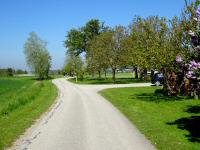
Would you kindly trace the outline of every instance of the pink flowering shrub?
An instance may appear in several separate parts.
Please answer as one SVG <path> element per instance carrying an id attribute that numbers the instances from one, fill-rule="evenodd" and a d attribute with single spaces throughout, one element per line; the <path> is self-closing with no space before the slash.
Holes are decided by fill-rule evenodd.
<path id="1" fill-rule="evenodd" d="M 177 56 L 176 58 L 176 62 L 179 67 L 179 69 L 183 75 L 184 77 L 184 82 L 186 78 L 189 81 L 190 85 L 190 94 L 194 96 L 200 96 L 200 9 L 198 5 L 198 8 L 195 13 L 195 17 L 193 19 L 195 22 L 196 26 L 195 30 L 190 30 L 189 29 L 188 34 L 191 38 L 191 40 L 188 50 L 189 48 L 189 52 L 187 58 L 183 58 L 182 56 Z M 199 0 L 195 3 L 199 5 Z"/>

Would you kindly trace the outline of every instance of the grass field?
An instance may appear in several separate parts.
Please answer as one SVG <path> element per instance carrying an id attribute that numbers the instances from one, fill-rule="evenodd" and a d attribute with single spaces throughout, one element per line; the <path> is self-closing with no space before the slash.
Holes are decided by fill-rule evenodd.
<path id="1" fill-rule="evenodd" d="M 52 84 L 51 80 L 42 81 L 38 81 L 33 78 L 27 77 L 16 78 L 0 78 L 0 150 L 4 149 L 6 147 L 10 146 L 12 142 L 28 128 L 43 112 L 47 111 L 54 101 L 57 95 L 57 91 L 56 87 Z"/>
<path id="2" fill-rule="evenodd" d="M 116 80 L 114 83 L 112 79 L 112 74 L 110 73 L 108 73 L 106 78 L 104 78 L 103 74 L 101 79 L 100 80 L 96 74 L 93 78 L 91 75 L 86 75 L 83 80 L 79 80 L 76 82 L 75 78 L 71 79 L 68 80 L 74 83 L 81 84 L 114 84 L 112 83 L 119 84 L 124 84 L 135 83 L 139 83 L 150 82 L 150 80 L 146 81 L 145 81 L 138 79 L 133 79 L 132 73 L 116 73 Z"/>
<path id="3" fill-rule="evenodd" d="M 166 97 L 160 94 L 155 94 L 154 90 L 159 89 L 156 87 L 151 87 L 147 88 L 129 88 L 109 89 L 99 92 L 123 113 L 129 120 L 135 124 L 138 128 L 158 149 L 165 150 L 200 150 L 200 100 L 194 100 L 181 97 L 175 98 Z"/>

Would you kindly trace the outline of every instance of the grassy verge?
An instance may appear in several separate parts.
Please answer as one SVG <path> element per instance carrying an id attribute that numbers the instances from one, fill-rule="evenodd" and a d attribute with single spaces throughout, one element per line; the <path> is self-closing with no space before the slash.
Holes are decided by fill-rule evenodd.
<path id="1" fill-rule="evenodd" d="M 115 106 L 126 116 L 128 117 L 130 121 L 134 123 L 138 128 L 158 149 L 167 150 L 199 150 L 200 146 L 200 101 L 196 100 L 188 99 L 183 97 L 175 98 L 166 97 L 160 94 L 154 94 L 154 91 L 159 88 L 153 87 L 149 88 L 129 88 L 109 89 L 102 91 L 101 90 L 101 94 L 111 102 Z"/>
<path id="2" fill-rule="evenodd" d="M 116 80 L 114 83 L 113 80 L 110 78 L 104 78 L 100 79 L 96 78 L 84 78 L 83 80 L 79 80 L 76 82 L 77 81 L 73 78 L 74 79 L 69 79 L 69 81 L 74 83 L 81 84 L 114 84 L 112 83 L 117 84 L 127 84 L 134 83 L 138 83 L 151 82 L 149 81 L 144 81 L 139 79 L 127 78 L 116 78 Z"/>
<path id="3" fill-rule="evenodd" d="M 54 101 L 57 95 L 57 91 L 56 87 L 52 84 L 51 80 L 43 81 L 37 81 L 32 78 L 0 78 L 0 150 L 11 145 L 11 143 L 29 127 L 33 124 L 34 120 L 36 120 L 43 112 L 47 111 Z"/>
<path id="4" fill-rule="evenodd" d="M 130 73 L 122 72 L 116 72 L 116 81 L 114 82 L 112 78 L 112 73 L 107 73 L 107 74 L 106 78 L 105 78 L 103 73 L 100 80 L 99 77 L 96 73 L 94 76 L 89 75 L 85 75 L 83 80 L 79 80 L 76 82 L 75 78 L 71 79 L 69 79 L 69 81 L 74 83 L 81 84 L 124 84 L 137 83 L 141 83 L 150 82 L 150 80 L 146 81 L 139 79 L 135 79 L 133 78 L 133 74 L 129 72 Z"/>

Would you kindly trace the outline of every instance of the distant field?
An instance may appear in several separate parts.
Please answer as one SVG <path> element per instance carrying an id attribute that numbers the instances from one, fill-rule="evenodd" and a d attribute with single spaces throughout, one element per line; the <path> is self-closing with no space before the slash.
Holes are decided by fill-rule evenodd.
<path id="1" fill-rule="evenodd" d="M 10 146 L 10 144 L 32 124 L 41 114 L 47 110 L 54 101 L 57 95 L 57 91 L 56 87 L 52 84 L 51 80 L 45 81 L 38 81 L 33 78 L 29 77 L 14 77 L 10 78 L 0 78 L 0 150 L 4 149 L 6 147 Z"/>
<path id="2" fill-rule="evenodd" d="M 160 89 L 157 87 L 148 87 L 144 88 L 129 88 L 107 89 L 100 92 L 106 98 L 126 116 L 129 120 L 135 124 L 140 131 L 160 150 L 200 150 L 200 101 L 198 100 L 188 99 L 184 97 L 167 97 L 162 95 L 158 93 L 156 94 L 154 93 L 156 89 Z"/>

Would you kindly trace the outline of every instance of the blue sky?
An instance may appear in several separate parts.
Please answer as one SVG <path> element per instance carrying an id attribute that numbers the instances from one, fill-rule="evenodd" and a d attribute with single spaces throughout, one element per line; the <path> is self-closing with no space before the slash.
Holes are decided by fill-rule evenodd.
<path id="1" fill-rule="evenodd" d="M 152 15 L 164 16 L 171 19 L 175 15 L 179 16 L 184 6 L 184 0 L 97 0 L 28 0 L 0 0 L 0 68 L 6 67 L 10 67 L 23 69 L 27 69 L 23 52 L 23 46 L 28 36 L 29 32 L 34 31 L 44 40 L 48 42 L 48 49 L 53 59 L 52 69 L 59 69 L 63 67 L 66 50 L 63 45 L 63 42 L 67 33 L 70 29 L 82 26 L 89 20 L 93 18 L 106 22 L 106 25 L 113 26 L 121 24 L 127 26 L 136 14 L 145 17 Z"/>

